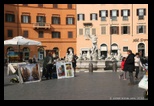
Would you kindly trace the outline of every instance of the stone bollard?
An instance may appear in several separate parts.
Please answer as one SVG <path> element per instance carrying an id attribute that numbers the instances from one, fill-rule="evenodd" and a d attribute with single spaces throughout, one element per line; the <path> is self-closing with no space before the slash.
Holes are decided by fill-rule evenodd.
<path id="1" fill-rule="evenodd" d="M 89 72 L 93 72 L 93 65 L 91 61 L 89 64 Z"/>
<path id="2" fill-rule="evenodd" d="M 117 65 L 116 61 L 113 61 L 112 68 L 113 72 L 117 72 Z"/>

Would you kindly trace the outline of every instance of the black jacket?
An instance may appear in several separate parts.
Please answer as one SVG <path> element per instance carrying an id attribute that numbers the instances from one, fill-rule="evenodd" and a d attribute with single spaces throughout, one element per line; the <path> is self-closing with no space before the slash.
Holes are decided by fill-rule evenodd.
<path id="1" fill-rule="evenodd" d="M 129 54 L 127 58 L 126 59 L 124 66 L 124 71 L 126 71 L 133 72 L 135 69 L 134 60 L 134 56 L 136 55 L 132 54 Z"/>

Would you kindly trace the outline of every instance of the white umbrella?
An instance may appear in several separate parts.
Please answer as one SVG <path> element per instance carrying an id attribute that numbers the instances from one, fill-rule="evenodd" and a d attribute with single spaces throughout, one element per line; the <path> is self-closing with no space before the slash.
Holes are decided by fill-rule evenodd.
<path id="1" fill-rule="evenodd" d="M 21 36 L 16 36 L 18 37 L 14 37 L 13 39 L 6 40 L 4 41 L 4 45 L 42 45 L 41 42 L 33 40 L 27 39 Z"/>
<path id="2" fill-rule="evenodd" d="M 11 39 L 7 40 L 4 41 L 4 45 L 15 45 L 19 46 L 19 52 L 20 50 L 20 45 L 42 45 L 41 42 L 29 39 L 25 38 L 21 36 L 18 36 Z"/>

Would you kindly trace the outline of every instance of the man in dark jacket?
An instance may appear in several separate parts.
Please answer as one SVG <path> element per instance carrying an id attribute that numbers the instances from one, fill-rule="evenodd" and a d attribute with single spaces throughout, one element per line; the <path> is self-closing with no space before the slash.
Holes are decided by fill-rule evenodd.
<path id="1" fill-rule="evenodd" d="M 130 79 L 130 83 L 127 85 L 134 85 L 133 71 L 135 70 L 134 60 L 134 56 L 135 56 L 130 49 L 129 51 L 128 49 L 127 53 L 128 55 L 125 62 L 124 69 L 125 70 L 129 72 Z"/>
<path id="2" fill-rule="evenodd" d="M 53 61 L 53 57 L 51 52 L 48 52 L 48 54 L 46 58 L 44 58 L 43 66 L 43 70 L 46 71 L 44 73 L 47 80 L 48 80 L 49 76 L 51 80 L 52 74 Z"/>

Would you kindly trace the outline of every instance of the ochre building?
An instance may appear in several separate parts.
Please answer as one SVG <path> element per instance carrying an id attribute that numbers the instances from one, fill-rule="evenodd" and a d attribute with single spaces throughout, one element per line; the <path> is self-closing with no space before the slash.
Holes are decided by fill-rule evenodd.
<path id="1" fill-rule="evenodd" d="M 54 56 L 58 56 L 62 59 L 65 55 L 69 48 L 73 49 L 73 52 L 76 53 L 76 5 L 74 4 L 4 4 L 4 40 L 11 39 L 16 36 L 22 36 L 29 39 L 40 41 L 42 42 L 42 46 L 20 46 L 20 51 L 22 55 L 22 58 L 27 60 L 31 57 L 35 57 L 39 59 L 43 59 L 48 51 L 54 51 Z M 4 46 L 4 55 L 6 58 L 7 54 L 7 50 L 19 52 L 18 51 L 18 47 L 16 46 Z"/>

